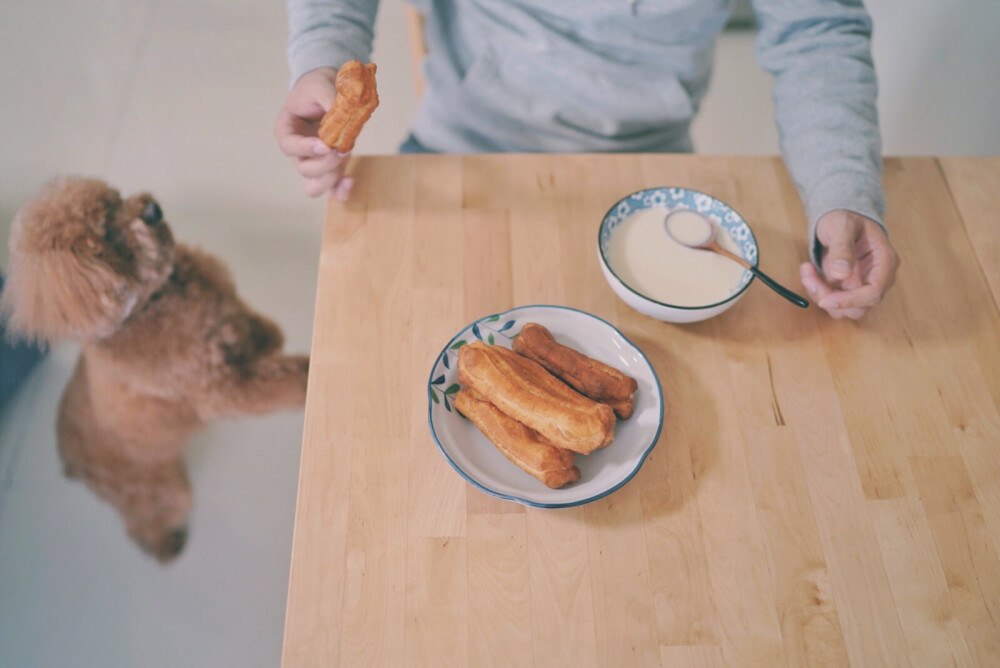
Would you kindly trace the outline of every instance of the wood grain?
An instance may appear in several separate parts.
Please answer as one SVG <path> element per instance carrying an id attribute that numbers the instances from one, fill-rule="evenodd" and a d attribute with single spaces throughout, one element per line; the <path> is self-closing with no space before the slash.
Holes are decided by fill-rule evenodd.
<path id="1" fill-rule="evenodd" d="M 474 514 L 469 516 L 468 568 L 470 581 L 482 585 L 469 589 L 469 664 L 477 666 L 504 665 L 517 665 L 533 654 L 533 622 L 529 583 L 526 519 L 525 514 Z"/>
<path id="2" fill-rule="evenodd" d="M 979 265 L 989 285 L 995 304 L 1000 305 L 1000 237 L 996 232 L 1000 227 L 1000 210 L 997 206 L 996 194 L 1000 187 L 1000 159 L 984 157 L 948 157 L 938 160 L 948 183 L 954 202 L 962 217 L 965 228 L 973 244 Z"/>
<path id="3" fill-rule="evenodd" d="M 1000 661 L 1000 240 L 1000 158 L 891 158 L 886 160 L 887 226 L 904 262 L 895 286 L 862 322 L 834 321 L 816 308 L 799 311 L 756 283 L 735 307 L 713 320 L 682 326 L 651 320 L 621 303 L 604 281 L 596 258 L 597 225 L 617 199 L 641 188 L 674 184 L 709 192 L 732 204 L 753 225 L 764 270 L 793 289 L 806 254 L 806 221 L 794 186 L 778 158 L 663 155 L 473 155 L 358 158 L 352 168 L 357 183 L 350 202 L 328 204 L 322 247 L 285 630 L 283 666 L 789 666 L 998 665 Z M 612 323 L 644 351 L 660 377 L 667 408 L 659 442 L 637 475 L 623 488 L 586 506 L 560 509 L 530 508 L 484 494 L 464 481 L 438 452 L 427 426 L 429 370 L 442 346 L 471 321 L 516 305 L 557 303 L 592 313 Z"/>

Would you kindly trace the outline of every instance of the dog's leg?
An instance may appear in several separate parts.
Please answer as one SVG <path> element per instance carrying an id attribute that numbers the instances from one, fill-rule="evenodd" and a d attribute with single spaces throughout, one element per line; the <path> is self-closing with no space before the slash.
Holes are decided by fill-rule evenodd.
<path id="1" fill-rule="evenodd" d="M 177 460 L 146 467 L 132 472 L 127 481 L 115 489 L 114 503 L 124 518 L 129 535 L 146 551 L 162 562 L 169 561 L 178 555 L 183 548 L 187 537 L 186 521 L 192 506 L 192 496 L 183 461 Z"/>
<path id="2" fill-rule="evenodd" d="M 106 460 L 97 465 L 78 470 L 78 474 L 92 491 L 115 507 L 123 518 L 128 534 L 142 549 L 162 562 L 166 562 L 177 556 L 184 547 L 187 534 L 186 521 L 192 506 L 192 495 L 182 459 L 151 464 Z"/>
<path id="3" fill-rule="evenodd" d="M 89 446 L 99 438 L 98 429 L 95 423 L 90 393 L 86 380 L 86 360 L 82 355 L 76 364 L 74 372 L 63 393 L 57 419 L 58 446 L 64 473 L 67 477 L 74 478 L 80 477 L 87 461 L 93 458 Z"/>
<path id="4" fill-rule="evenodd" d="M 167 561 L 178 555 L 183 548 L 186 536 L 186 520 L 192 505 L 191 493 L 181 456 L 186 433 L 162 434 L 169 442 L 147 442 L 141 446 L 135 435 L 123 436 L 120 425 L 100 424 L 87 378 L 86 358 L 82 357 L 63 395 L 58 420 L 59 449 L 66 475 L 84 482 L 93 492 L 116 508 L 124 521 L 129 535 L 146 551 L 162 561 Z M 165 453 L 176 453 L 159 459 L 151 456 Z"/>
<path id="5" fill-rule="evenodd" d="M 93 492 L 116 508 L 123 519 L 129 536 L 145 551 L 165 563 L 178 555 L 184 547 L 186 536 L 186 521 L 192 507 L 192 495 L 182 460 L 178 460 L 148 464 L 139 464 L 103 455 L 95 461 L 86 461 L 74 456 L 67 464 L 67 471 L 75 478 L 82 480 Z M 75 454 L 81 451 L 69 450 Z"/>
<path id="6" fill-rule="evenodd" d="M 226 379 L 218 390 L 212 393 L 212 397 L 198 408 L 202 410 L 211 407 L 212 415 L 202 417 L 218 417 L 248 414 L 264 414 L 276 411 L 301 408 L 304 404 L 308 374 L 309 357 L 305 355 L 270 355 L 254 360 L 252 364 Z"/>

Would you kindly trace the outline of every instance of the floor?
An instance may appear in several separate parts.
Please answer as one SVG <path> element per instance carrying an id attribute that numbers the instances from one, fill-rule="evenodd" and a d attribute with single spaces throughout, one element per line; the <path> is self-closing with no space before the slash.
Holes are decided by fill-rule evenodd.
<path id="1" fill-rule="evenodd" d="M 177 238 L 219 255 L 230 267 L 245 300 L 283 325 L 289 351 L 309 350 L 323 202 L 306 198 L 295 174 L 274 146 L 270 127 L 288 85 L 284 60 L 285 18 L 282 3 L 250 3 L 233 0 L 81 0 L 77 2 L 0 2 L 0 268 L 7 265 L 6 235 L 14 212 L 45 180 L 62 173 L 98 175 L 127 192 L 146 189 L 156 193 Z M 140 553 L 127 539 L 114 512 L 80 485 L 62 478 L 55 447 L 54 421 L 60 396 L 79 352 L 73 344 L 56 344 L 0 417 L 0 666 L 274 666 L 279 662 L 302 424 L 301 412 L 215 423 L 191 442 L 188 459 L 195 500 L 188 545 L 178 560 L 164 567 Z M 777 140 L 770 117 L 769 82 L 752 64 L 750 35 L 736 33 L 722 40 L 716 82 L 695 129 L 695 141 L 703 152 L 774 152 Z M 357 154 L 393 153 L 404 135 L 414 100 L 402 11 L 381 11 L 374 60 L 379 62 L 381 105 L 357 145 Z M 737 98 L 743 112 L 733 120 L 732 105 Z"/>

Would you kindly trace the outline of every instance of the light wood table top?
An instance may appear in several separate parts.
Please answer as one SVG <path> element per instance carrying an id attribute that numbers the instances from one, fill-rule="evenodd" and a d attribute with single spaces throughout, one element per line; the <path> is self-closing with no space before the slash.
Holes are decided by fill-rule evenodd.
<path id="1" fill-rule="evenodd" d="M 907 158 L 886 160 L 887 224 L 903 262 L 895 288 L 863 322 L 835 321 L 817 308 L 796 309 L 756 281 L 736 307 L 702 324 L 672 325 L 642 316 L 614 297 L 595 259 L 597 227 L 608 208 L 622 196 L 647 186 L 686 186 L 711 193 L 741 211 L 756 232 L 764 271 L 799 290 L 798 265 L 807 258 L 802 207 L 780 159 L 763 157 L 490 155 L 357 158 L 355 192 L 348 204 L 329 203 L 323 237 L 284 642 L 283 666 L 558 666 L 999 665 L 1000 647 L 1000 158 Z M 587 505 L 561 509 L 533 508 L 485 495 L 458 476 L 438 450 L 428 429 L 428 376 L 439 352 L 454 334 L 478 318 L 522 304 L 568 305 L 610 321 L 643 350 L 660 377 L 667 409 L 659 441 L 638 474 L 618 491 Z"/>

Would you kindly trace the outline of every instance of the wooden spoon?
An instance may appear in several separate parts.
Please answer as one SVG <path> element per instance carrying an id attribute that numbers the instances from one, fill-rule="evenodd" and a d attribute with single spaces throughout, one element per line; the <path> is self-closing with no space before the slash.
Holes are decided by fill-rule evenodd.
<path id="1" fill-rule="evenodd" d="M 769 287 L 792 303 L 802 308 L 806 308 L 810 305 L 806 299 L 778 283 L 745 259 L 728 251 L 719 245 L 716 238 L 716 227 L 711 221 L 696 212 L 684 209 L 678 209 L 668 214 L 663 221 L 666 232 L 677 242 L 690 248 L 713 251 L 737 262 L 750 271 Z"/>

